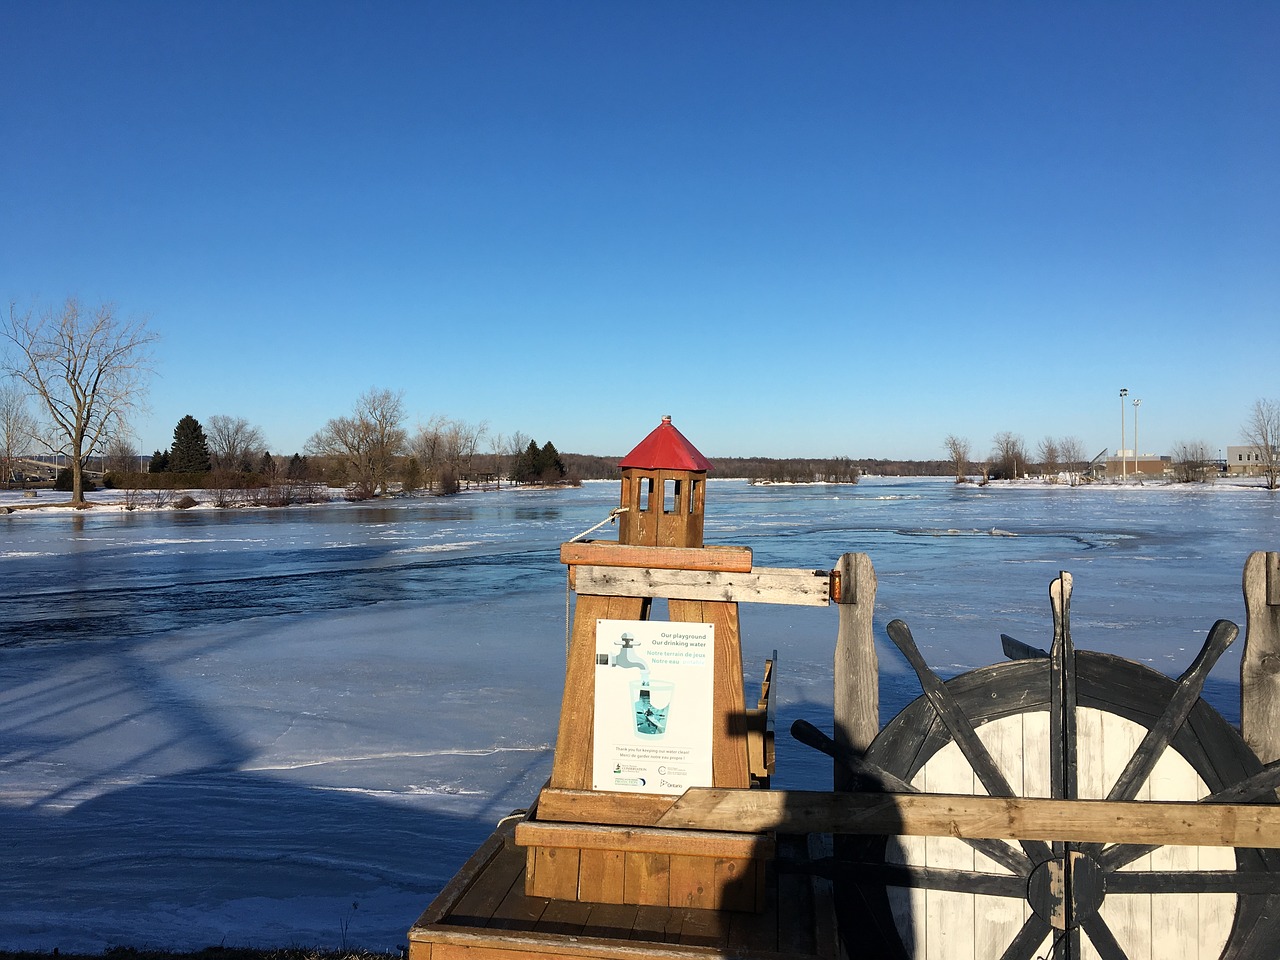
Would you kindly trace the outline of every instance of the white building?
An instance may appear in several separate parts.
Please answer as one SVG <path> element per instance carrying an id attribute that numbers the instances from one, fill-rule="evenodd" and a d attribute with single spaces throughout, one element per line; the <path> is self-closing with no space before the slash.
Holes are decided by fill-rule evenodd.
<path id="1" fill-rule="evenodd" d="M 1266 459 L 1258 447 L 1254 446 L 1227 446 L 1226 468 L 1228 475 L 1239 476 L 1257 476 L 1261 474 L 1266 463 Z"/>

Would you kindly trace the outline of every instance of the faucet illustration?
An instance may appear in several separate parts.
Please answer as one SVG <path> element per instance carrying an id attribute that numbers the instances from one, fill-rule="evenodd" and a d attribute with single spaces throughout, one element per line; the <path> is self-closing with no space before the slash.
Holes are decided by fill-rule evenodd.
<path id="1" fill-rule="evenodd" d="M 609 665 L 618 667 L 639 669 L 647 679 L 649 669 L 646 661 L 635 654 L 637 647 L 633 637 L 627 633 L 622 633 L 619 652 L 608 659 Z"/>

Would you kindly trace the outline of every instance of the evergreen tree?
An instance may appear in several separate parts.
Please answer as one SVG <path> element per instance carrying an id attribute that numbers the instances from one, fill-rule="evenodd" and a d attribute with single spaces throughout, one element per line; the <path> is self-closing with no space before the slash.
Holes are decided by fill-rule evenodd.
<path id="1" fill-rule="evenodd" d="M 286 471 L 286 476 L 292 480 L 303 480 L 307 479 L 309 472 L 309 464 L 307 458 L 301 456 L 295 452 L 290 461 Z"/>
<path id="2" fill-rule="evenodd" d="M 170 456 L 168 450 L 156 450 L 152 455 L 148 468 L 148 472 L 153 473 L 161 473 L 169 471 Z"/>
<path id="3" fill-rule="evenodd" d="M 539 474 L 538 467 L 538 459 L 540 455 L 540 451 L 536 441 L 530 440 L 528 447 L 517 457 L 511 468 L 510 477 L 515 483 L 530 483 L 536 480 Z"/>
<path id="4" fill-rule="evenodd" d="M 187 414 L 176 424 L 170 456 L 170 470 L 175 473 L 196 473 L 209 472 L 211 468 L 210 457 L 206 438 L 202 425 L 193 417 Z"/>
<path id="5" fill-rule="evenodd" d="M 565 476 L 566 468 L 555 446 L 551 441 L 547 441 L 538 453 L 537 460 L 537 475 L 543 482 L 554 483 L 560 481 Z"/>
<path id="6" fill-rule="evenodd" d="M 540 448 L 535 441 L 531 440 L 528 446 L 516 459 L 510 471 L 512 481 L 518 483 L 556 483 L 563 479 L 567 471 L 562 459 L 553 443 L 548 441 Z"/>

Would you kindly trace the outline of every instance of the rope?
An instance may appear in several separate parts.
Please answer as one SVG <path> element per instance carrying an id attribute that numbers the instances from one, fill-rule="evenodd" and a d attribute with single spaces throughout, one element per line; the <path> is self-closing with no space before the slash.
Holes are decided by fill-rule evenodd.
<path id="1" fill-rule="evenodd" d="M 568 657 L 571 635 L 571 613 L 570 598 L 571 590 L 569 580 L 569 570 L 566 566 L 565 611 L 565 648 L 566 662 Z M 607 517 L 587 530 L 572 538 L 567 542 L 571 543 L 581 540 L 601 527 L 615 521 L 620 514 L 630 509 L 622 506 L 612 509 Z"/>
<path id="2" fill-rule="evenodd" d="M 613 509 L 605 519 L 578 535 L 566 542 L 577 542 L 601 527 L 616 520 L 618 515 L 629 510 L 629 507 L 619 507 Z"/>

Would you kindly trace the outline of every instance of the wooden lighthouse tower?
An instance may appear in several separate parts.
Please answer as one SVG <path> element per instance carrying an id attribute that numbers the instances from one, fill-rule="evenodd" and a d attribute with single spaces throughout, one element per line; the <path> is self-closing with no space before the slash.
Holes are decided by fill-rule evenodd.
<path id="1" fill-rule="evenodd" d="M 668 416 L 623 459 L 618 540 L 564 543 L 560 559 L 569 566 L 576 602 L 567 657 L 566 679 L 551 780 L 539 799 L 536 819 L 519 827 L 516 840 L 528 848 L 527 888 L 532 895 L 654 905 L 755 908 L 761 887 L 763 859 L 772 853 L 772 839 L 758 836 L 693 837 L 687 831 L 640 831 L 635 827 L 652 821 L 651 810 L 670 804 L 670 798 L 642 791 L 623 793 L 593 791 L 598 623 L 605 621 L 649 621 L 655 597 L 668 596 L 653 578 L 665 571 L 751 571 L 752 559 L 749 548 L 703 546 L 706 476 L 712 464 L 677 430 Z M 711 781 L 705 786 L 747 788 L 769 776 L 763 748 L 753 764 L 749 749 L 751 716 L 745 706 L 738 606 L 733 600 L 668 599 L 669 622 L 713 625 L 714 639 L 709 738 Z"/>

